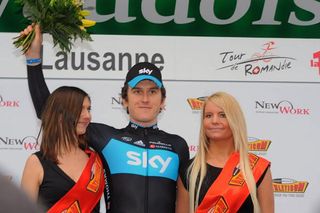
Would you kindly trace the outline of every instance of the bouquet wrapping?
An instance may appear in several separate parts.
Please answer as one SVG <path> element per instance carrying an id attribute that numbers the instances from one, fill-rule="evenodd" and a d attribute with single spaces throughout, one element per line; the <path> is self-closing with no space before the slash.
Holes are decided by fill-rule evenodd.
<path id="1" fill-rule="evenodd" d="M 92 39 L 86 28 L 95 25 L 95 21 L 89 20 L 84 17 L 90 15 L 89 11 L 83 9 L 83 2 L 79 0 L 15 0 L 24 7 L 23 9 L 28 18 L 31 22 L 39 25 L 43 33 L 47 33 L 51 35 L 53 40 L 54 46 L 58 46 L 63 52 L 70 52 L 74 41 L 77 39 L 92 41 Z M 14 38 L 13 44 L 18 48 L 22 48 L 23 54 L 27 51 L 33 41 L 35 34 L 34 30 L 27 35 L 21 35 Z"/>

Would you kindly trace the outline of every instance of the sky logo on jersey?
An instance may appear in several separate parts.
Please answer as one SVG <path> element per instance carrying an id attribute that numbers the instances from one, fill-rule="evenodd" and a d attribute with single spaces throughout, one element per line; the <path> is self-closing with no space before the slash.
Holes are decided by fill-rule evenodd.
<path id="1" fill-rule="evenodd" d="M 132 174 L 146 176 L 151 176 L 168 178 L 176 181 L 178 176 L 179 160 L 178 155 L 170 151 L 165 150 L 153 149 L 149 149 L 138 147 L 113 139 L 112 139 L 105 148 L 104 148 L 102 152 L 109 166 L 111 174 Z"/>
<path id="2" fill-rule="evenodd" d="M 140 166 L 143 168 L 147 168 L 149 164 L 152 168 L 160 168 L 159 173 L 163 174 L 166 170 L 168 167 L 168 166 L 172 159 L 171 157 L 166 158 L 166 160 L 165 160 L 159 155 L 155 155 L 148 159 L 148 153 L 147 151 L 143 151 L 142 154 L 138 152 L 132 151 L 128 151 L 126 154 L 127 156 L 130 160 L 127 161 L 127 164 L 135 166 Z"/>

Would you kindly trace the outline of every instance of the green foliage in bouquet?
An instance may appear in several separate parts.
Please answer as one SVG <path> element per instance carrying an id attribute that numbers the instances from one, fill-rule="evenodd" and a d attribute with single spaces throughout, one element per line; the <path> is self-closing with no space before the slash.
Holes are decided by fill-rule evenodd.
<path id="1" fill-rule="evenodd" d="M 39 24 L 42 31 L 42 33 L 48 33 L 52 35 L 54 46 L 58 45 L 61 50 L 69 53 L 73 45 L 73 42 L 77 39 L 92 41 L 90 34 L 86 30 L 86 28 L 95 25 L 95 22 L 84 18 L 89 15 L 89 11 L 82 10 L 83 3 L 78 0 L 16 0 L 19 4 L 23 5 L 23 8 L 27 15 L 29 20 L 33 23 Z M 28 50 L 34 38 L 35 34 L 34 30 L 27 35 L 21 35 L 15 38 L 14 44 L 17 48 L 21 48 L 24 53 Z"/>

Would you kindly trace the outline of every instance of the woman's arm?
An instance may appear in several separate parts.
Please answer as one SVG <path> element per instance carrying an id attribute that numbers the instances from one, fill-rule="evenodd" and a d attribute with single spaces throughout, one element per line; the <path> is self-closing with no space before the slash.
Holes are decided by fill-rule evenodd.
<path id="1" fill-rule="evenodd" d="M 188 192 L 185 188 L 180 177 L 179 176 L 177 183 L 177 189 L 176 206 L 176 213 L 188 213 L 189 211 L 189 196 Z"/>
<path id="2" fill-rule="evenodd" d="M 261 213 L 274 213 L 274 193 L 272 183 L 272 177 L 270 169 L 270 167 L 269 167 L 261 183 L 258 188 L 257 193 L 257 197 L 260 205 L 261 211 Z"/>
<path id="3" fill-rule="evenodd" d="M 44 173 L 43 168 L 37 156 L 33 154 L 27 159 L 23 172 L 21 182 L 21 186 L 22 188 L 31 199 L 36 202 L 38 198 L 38 196 L 39 188 L 42 182 Z"/>

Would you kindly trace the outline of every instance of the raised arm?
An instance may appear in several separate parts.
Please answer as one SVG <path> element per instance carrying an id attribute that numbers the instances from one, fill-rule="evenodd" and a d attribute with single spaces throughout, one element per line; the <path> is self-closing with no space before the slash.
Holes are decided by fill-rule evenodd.
<path id="1" fill-rule="evenodd" d="M 20 33 L 23 34 L 29 34 L 34 27 L 35 31 L 35 37 L 29 49 L 25 54 L 27 62 L 27 69 L 28 83 L 29 89 L 31 96 L 36 112 L 38 118 L 41 119 L 41 113 L 47 99 L 50 94 L 49 90 L 47 86 L 43 75 L 41 59 L 41 54 L 42 36 L 40 28 L 38 25 L 29 25 L 25 30 Z"/>

